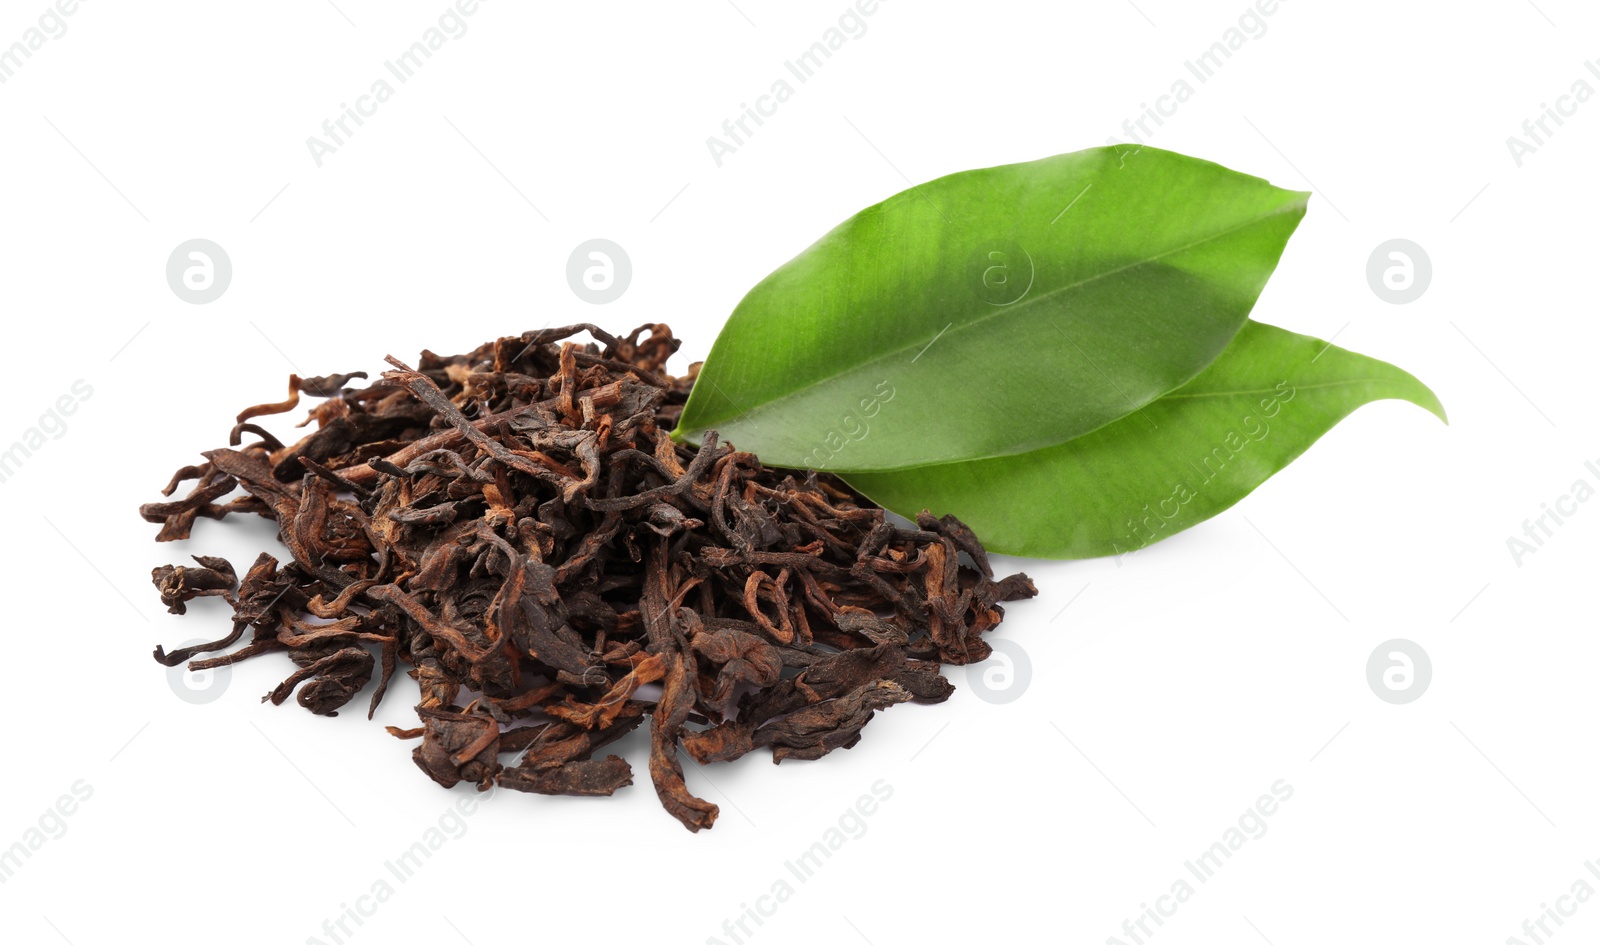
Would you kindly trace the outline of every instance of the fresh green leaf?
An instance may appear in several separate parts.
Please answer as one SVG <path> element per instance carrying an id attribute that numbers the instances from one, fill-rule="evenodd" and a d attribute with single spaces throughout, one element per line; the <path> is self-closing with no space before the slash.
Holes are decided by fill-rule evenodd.
<path id="1" fill-rule="evenodd" d="M 737 307 L 706 361 L 679 423 L 678 438 L 693 442 L 709 428 L 770 464 L 843 470 L 882 470 L 1005 455 L 1055 446 L 1127 415 L 1191 379 L 1222 352 L 1241 327 L 1304 212 L 1309 194 L 1285 190 L 1209 162 L 1151 148 L 1095 148 L 1027 163 L 958 173 L 913 188 L 857 214 L 757 284 Z"/>
<path id="2" fill-rule="evenodd" d="M 1190 527 L 1229 508 L 1286 465 L 1357 407 L 1381 399 L 1406 399 L 1446 419 L 1443 407 L 1427 387 L 1398 367 L 1271 326 L 1250 321 L 1220 358 L 1190 383 L 1125 418 L 1088 435 L 1054 447 L 1008 457 L 882 473 L 848 474 L 847 481 L 877 502 L 908 517 L 925 508 L 958 516 L 995 552 L 1054 558 L 1083 558 L 1131 552 Z"/>

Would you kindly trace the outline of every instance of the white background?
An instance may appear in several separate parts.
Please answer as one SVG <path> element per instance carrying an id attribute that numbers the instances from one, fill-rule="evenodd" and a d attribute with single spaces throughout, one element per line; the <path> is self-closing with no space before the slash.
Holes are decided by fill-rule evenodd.
<path id="1" fill-rule="evenodd" d="M 1506 544 L 1600 459 L 1593 423 L 1595 161 L 1600 103 L 1587 103 L 1518 168 L 1505 140 L 1588 72 L 1597 14 L 1576 0 L 1316 4 L 1290 0 L 1204 85 L 1183 67 L 1236 23 L 1245 0 L 955 4 L 891 0 L 721 168 L 704 143 L 839 18 L 845 0 L 516 5 L 492 0 L 319 169 L 305 143 L 436 21 L 444 1 L 295 0 L 238 13 L 232 4 L 87 2 L 0 89 L 0 262 L 6 357 L 0 444 L 21 436 L 79 378 L 94 393 L 0 489 L 6 603 L 0 846 L 19 840 L 76 781 L 94 793 L 0 888 L 8 939 L 96 945 L 142 927 L 165 942 L 306 942 L 356 901 L 453 803 L 381 728 L 414 720 L 404 679 L 371 723 L 353 706 L 332 720 L 257 702 L 289 669 L 281 657 L 241 664 L 209 705 L 180 700 L 149 650 L 226 630 L 223 607 L 166 615 L 146 577 L 153 566 L 210 552 L 244 564 L 274 541 L 268 522 L 200 522 L 190 542 L 160 546 L 134 510 L 200 450 L 221 445 L 238 407 L 281 397 L 287 374 L 381 369 L 381 356 L 453 351 L 553 322 L 669 323 L 686 342 L 678 370 L 706 353 L 724 317 L 751 284 L 853 211 L 936 175 L 1101 145 L 1182 77 L 1196 92 L 1149 141 L 1317 194 L 1255 316 L 1405 366 L 1440 394 L 1452 425 L 1398 401 L 1365 407 L 1231 512 L 1124 561 L 1022 562 L 1042 594 L 1011 608 L 999 634 L 1027 654 L 1026 690 L 1006 705 L 980 699 L 964 669 L 949 703 L 880 714 L 855 750 L 777 768 L 756 757 L 687 778 L 723 811 L 715 829 L 692 836 L 658 808 L 638 737 L 623 743 L 640 782 L 607 801 L 497 795 L 345 941 L 640 940 L 703 943 L 785 877 L 796 889 L 746 941 L 973 941 L 1027 933 L 1054 941 L 1105 942 L 1158 897 L 1279 778 L 1294 795 L 1148 942 L 1504 942 L 1582 878 L 1600 846 L 1594 787 L 1596 641 L 1593 580 L 1600 503 L 1588 503 L 1520 567 Z M 633 258 L 633 285 L 605 308 L 578 300 L 563 274 L 571 248 L 592 236 L 616 240 Z M 1379 701 L 1364 678 L 1368 654 L 1395 636 L 1417 641 L 1433 658 L 1432 687 L 1409 706 Z M 1366 283 L 1367 255 L 1394 236 L 1415 240 L 1432 256 L 1433 284 L 1414 304 L 1388 305 Z M 180 301 L 163 277 L 173 247 L 200 236 L 227 248 L 233 285 L 209 306 Z M 783 869 L 879 778 L 894 794 L 807 883 Z M 0 45 L 23 38 L 45 1 L 4 2 Z M 1552 938 L 1576 942 L 1600 935 L 1600 905 L 1582 904 Z"/>

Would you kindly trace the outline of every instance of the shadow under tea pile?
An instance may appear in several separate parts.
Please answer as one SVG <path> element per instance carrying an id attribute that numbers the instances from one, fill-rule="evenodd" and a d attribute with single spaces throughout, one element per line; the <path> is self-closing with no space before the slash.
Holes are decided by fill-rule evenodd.
<path id="1" fill-rule="evenodd" d="M 453 358 L 424 352 L 415 371 L 398 362 L 371 387 L 346 387 L 363 373 L 291 380 L 288 400 L 242 411 L 225 447 L 176 472 L 164 495 L 193 480 L 188 496 L 140 508 L 164 541 L 187 539 L 196 520 L 249 512 L 276 520 L 291 561 L 263 552 L 241 577 L 226 560 L 210 557 L 153 571 L 163 602 L 177 614 L 196 596 L 222 596 L 235 610 L 232 632 L 213 643 L 155 654 L 160 663 L 205 670 L 271 652 L 285 652 L 299 667 L 266 697 L 332 715 L 379 673 L 369 718 L 402 660 L 420 685 L 419 727 L 391 733 L 417 740 L 416 765 L 446 788 L 464 780 L 542 794 L 608 795 L 633 781 L 628 761 L 599 751 L 650 718 L 650 776 L 664 808 L 691 830 L 712 826 L 719 809 L 686 790 L 678 747 L 701 763 L 728 761 L 765 746 L 775 759 L 814 758 L 855 744 L 875 711 L 903 701 L 941 702 L 954 690 L 938 666 L 983 660 L 991 650 L 981 636 L 1001 620 L 1001 602 L 1034 596 L 1035 587 L 1023 574 L 995 580 L 982 546 L 961 522 L 922 514 L 913 530 L 885 521 L 884 513 L 829 474 L 772 470 L 708 434 L 697 449 L 669 439 L 697 372 L 675 379 L 662 371 L 678 344 L 665 325 L 643 326 L 622 339 L 580 324 L 505 337 Z M 252 419 L 293 410 L 303 395 L 321 400 L 309 412 L 316 431 L 287 446 Z M 601 344 L 565 341 L 584 330 Z"/>

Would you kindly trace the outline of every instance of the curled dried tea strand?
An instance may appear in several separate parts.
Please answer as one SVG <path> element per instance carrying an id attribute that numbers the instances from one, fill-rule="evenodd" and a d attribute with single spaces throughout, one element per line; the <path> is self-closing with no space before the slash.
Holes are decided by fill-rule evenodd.
<path id="1" fill-rule="evenodd" d="M 204 670 L 271 653 L 285 653 L 296 666 L 266 699 L 331 715 L 370 687 L 373 713 L 402 664 L 418 685 L 419 727 L 388 730 L 416 742 L 412 758 L 427 776 L 446 787 L 463 781 L 540 794 L 605 796 L 633 782 L 631 765 L 601 750 L 649 721 L 648 770 L 661 805 L 690 831 L 712 826 L 718 807 L 688 790 L 679 752 L 704 765 L 767 749 L 774 760 L 817 758 L 857 743 L 874 713 L 905 701 L 943 702 L 953 689 L 937 667 L 981 658 L 1003 602 L 1033 596 L 1033 584 L 1019 574 L 995 581 L 976 538 L 956 521 L 925 516 L 904 529 L 831 475 L 768 469 L 709 430 L 695 447 L 669 437 L 695 378 L 664 372 L 677 343 L 664 325 L 645 325 L 623 337 L 576 325 L 500 338 L 458 356 L 423 352 L 412 367 L 391 357 L 391 369 L 368 387 L 349 387 L 359 373 L 293 381 L 290 394 L 322 397 L 306 414 L 311 431 L 287 445 L 245 418 L 229 427 L 229 444 L 175 473 L 165 494 L 192 481 L 188 496 L 140 509 L 165 540 L 187 537 L 196 520 L 250 511 L 276 521 L 287 561 L 263 553 L 236 583 L 225 561 L 205 558 L 152 575 L 165 598 L 178 606 L 196 596 L 218 596 L 234 607 L 234 631 L 223 639 L 158 657 Z"/>

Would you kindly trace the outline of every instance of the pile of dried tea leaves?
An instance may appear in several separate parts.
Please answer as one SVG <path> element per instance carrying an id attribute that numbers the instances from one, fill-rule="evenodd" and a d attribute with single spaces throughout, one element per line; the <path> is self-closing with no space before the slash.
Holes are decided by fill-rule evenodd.
<path id="1" fill-rule="evenodd" d="M 764 746 L 777 762 L 852 747 L 875 711 L 903 701 L 941 702 L 954 690 L 938 666 L 983 660 L 991 651 L 982 636 L 1002 619 L 1001 602 L 1034 596 L 1035 586 L 1022 574 L 996 580 L 977 537 L 955 519 L 920 515 L 914 528 L 900 527 L 832 475 L 769 469 L 709 433 L 696 449 L 669 439 L 697 372 L 675 379 L 662 370 L 678 344 L 665 325 L 647 325 L 620 339 L 586 323 L 501 338 L 460 356 L 422 354 L 415 370 L 398 362 L 370 387 L 348 387 L 361 373 L 290 379 L 289 398 L 240 412 L 228 443 L 175 473 L 164 494 L 193 481 L 186 497 L 141 507 L 163 541 L 187 539 L 196 520 L 249 512 L 276 520 L 288 563 L 264 552 L 240 576 L 227 560 L 209 557 L 153 571 L 162 600 L 176 614 L 197 596 L 223 597 L 234 609 L 232 632 L 212 643 L 154 654 L 159 662 L 203 671 L 271 652 L 285 652 L 299 667 L 264 698 L 332 715 L 377 676 L 369 718 L 402 660 L 420 685 L 419 727 L 390 732 L 419 742 L 413 758 L 426 774 L 447 788 L 466 781 L 544 794 L 608 795 L 633 780 L 628 761 L 599 751 L 650 718 L 650 776 L 664 807 L 691 830 L 712 826 L 719 809 L 686 790 L 678 748 L 700 762 L 727 761 Z M 287 445 L 253 421 L 295 409 L 303 396 L 318 399 L 307 420 L 316 431 Z M 598 344 L 566 340 L 585 330 Z"/>

